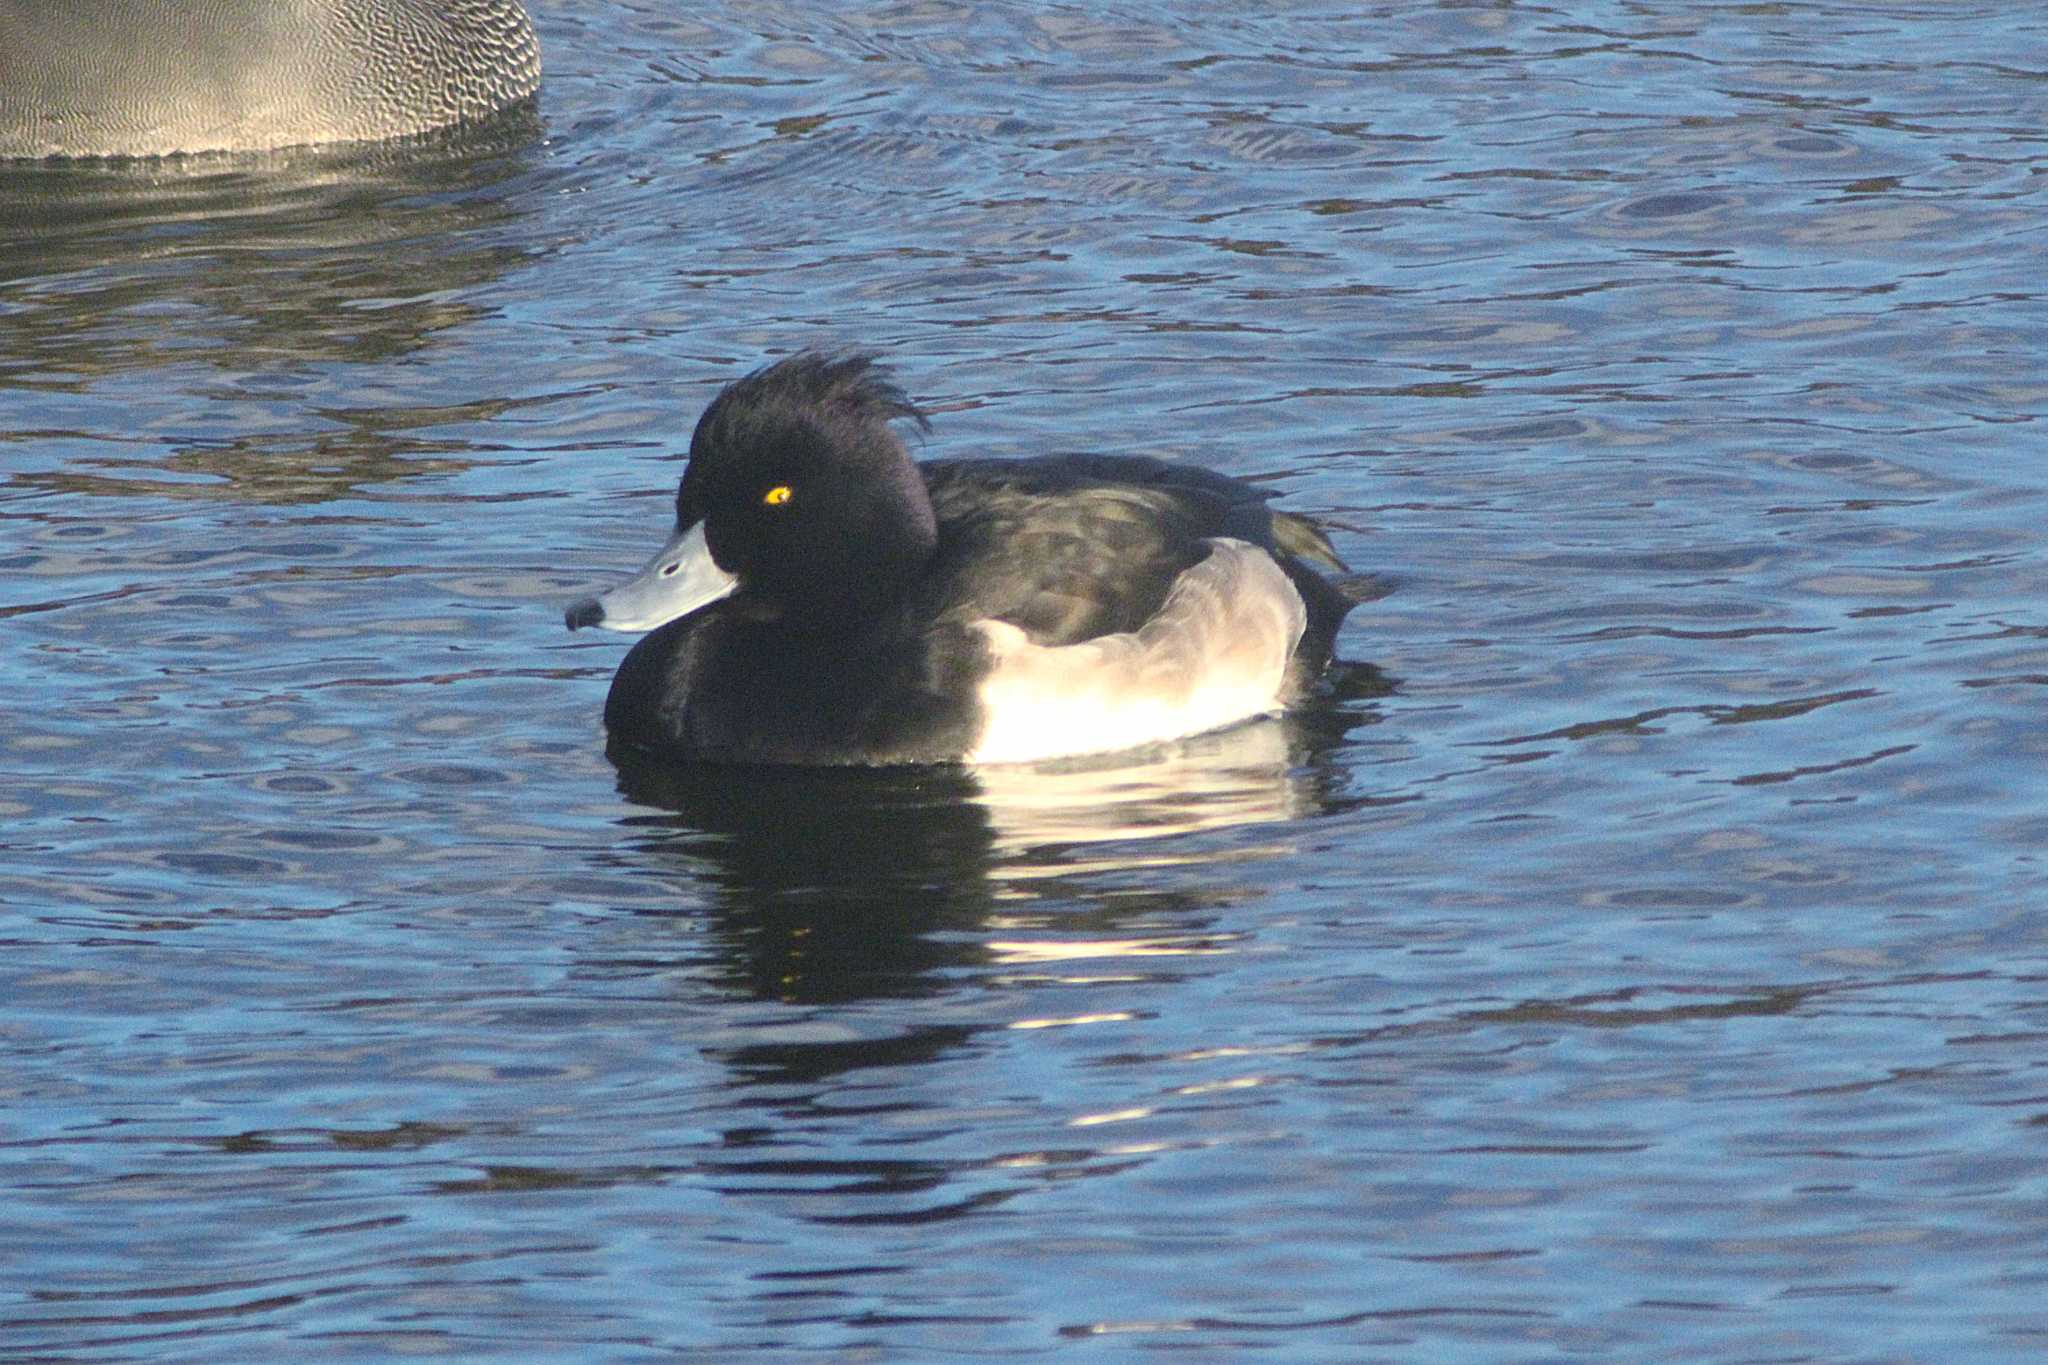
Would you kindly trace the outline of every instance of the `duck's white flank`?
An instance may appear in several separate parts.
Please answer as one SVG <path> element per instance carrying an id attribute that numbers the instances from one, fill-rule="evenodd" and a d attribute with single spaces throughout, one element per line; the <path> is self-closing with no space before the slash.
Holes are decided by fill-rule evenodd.
<path id="1" fill-rule="evenodd" d="M 1264 550 L 1236 539 L 1210 539 L 1211 554 L 1178 577 L 1158 613 L 1138 630 L 1066 646 L 1040 646 L 1008 622 L 979 621 L 996 661 L 979 694 L 988 723 L 967 760 L 974 763 L 1013 763 L 1135 747 L 1212 730 L 1282 708 L 1288 663 L 1306 625 L 1306 609 L 1292 582 Z"/>

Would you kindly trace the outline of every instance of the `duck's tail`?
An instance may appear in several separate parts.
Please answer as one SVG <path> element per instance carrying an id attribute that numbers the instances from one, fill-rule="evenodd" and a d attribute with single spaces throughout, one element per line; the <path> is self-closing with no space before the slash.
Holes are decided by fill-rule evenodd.
<path id="1" fill-rule="evenodd" d="M 1349 567 L 1340 557 L 1325 532 L 1309 519 L 1294 513 L 1275 511 L 1270 514 L 1274 539 L 1284 551 L 1299 558 L 1321 564 L 1338 573 L 1349 573 Z"/>

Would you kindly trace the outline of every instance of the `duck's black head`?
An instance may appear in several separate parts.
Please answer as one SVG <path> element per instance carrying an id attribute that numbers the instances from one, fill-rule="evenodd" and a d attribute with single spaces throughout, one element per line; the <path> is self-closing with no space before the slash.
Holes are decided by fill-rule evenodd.
<path id="1" fill-rule="evenodd" d="M 638 576 L 608 592 L 570 606 L 566 623 L 645 631 L 730 597 L 735 613 L 752 620 L 784 620 L 807 630 L 856 627 L 899 598 L 925 567 L 936 546 L 935 518 L 923 480 L 889 423 L 904 417 L 928 429 L 925 418 L 871 356 L 830 356 L 807 350 L 741 378 L 720 393 L 699 420 L 677 496 L 675 536 Z"/>
<path id="2" fill-rule="evenodd" d="M 936 544 L 935 517 L 922 479 L 889 423 L 903 417 L 928 430 L 928 421 L 871 356 L 803 352 L 747 375 L 718 394 L 697 424 L 676 502 L 678 529 L 700 524 L 716 565 L 740 580 L 735 600 L 756 615 L 802 617 L 850 610 L 895 595 L 928 560 Z"/>

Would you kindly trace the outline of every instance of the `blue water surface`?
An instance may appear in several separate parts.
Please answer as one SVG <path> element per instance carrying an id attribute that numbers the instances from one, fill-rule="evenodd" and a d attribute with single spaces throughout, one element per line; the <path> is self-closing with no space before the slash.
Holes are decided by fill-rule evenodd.
<path id="1" fill-rule="evenodd" d="M 537 122 L 413 148 L 0 170 L 0 1354 L 39 1359 L 513 1358 L 2015 1361 L 2048 1348 L 2047 452 L 2048 22 L 2029 5 L 1582 3 L 1375 5 L 541 2 L 547 76 Z M 598 717 L 623 641 L 562 631 L 560 609 L 652 552 L 697 411 L 722 382 L 806 343 L 877 349 L 934 417 L 930 455 L 1138 451 L 1262 480 L 1327 525 L 1359 573 L 1336 686 L 1303 712 L 1159 751 L 1033 770 L 742 774 L 612 766 Z"/>

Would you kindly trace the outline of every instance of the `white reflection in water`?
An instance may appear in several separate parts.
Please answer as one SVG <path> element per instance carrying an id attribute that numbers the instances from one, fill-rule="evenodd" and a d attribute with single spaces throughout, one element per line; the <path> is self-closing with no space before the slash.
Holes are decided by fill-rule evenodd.
<path id="1" fill-rule="evenodd" d="M 1183 863 L 1198 858 L 1250 858 L 1292 848 L 1284 842 L 1269 847 L 1163 851 L 1121 850 L 1084 863 L 1065 855 L 1052 863 L 1032 856 L 1038 850 L 1112 841 L 1149 840 L 1224 828 L 1295 820 L 1316 805 L 1283 721 L 1267 719 L 1145 750 L 1044 764 L 989 766 L 972 771 L 991 829 L 991 875 L 1008 880 L 1107 867 L 1140 867 Z"/>

